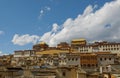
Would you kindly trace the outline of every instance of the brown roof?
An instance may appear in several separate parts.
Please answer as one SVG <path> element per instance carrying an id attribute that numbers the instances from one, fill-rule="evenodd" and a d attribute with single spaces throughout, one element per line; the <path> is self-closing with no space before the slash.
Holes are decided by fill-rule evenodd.
<path id="1" fill-rule="evenodd" d="M 110 52 L 95 52 L 95 54 L 113 54 Z"/>

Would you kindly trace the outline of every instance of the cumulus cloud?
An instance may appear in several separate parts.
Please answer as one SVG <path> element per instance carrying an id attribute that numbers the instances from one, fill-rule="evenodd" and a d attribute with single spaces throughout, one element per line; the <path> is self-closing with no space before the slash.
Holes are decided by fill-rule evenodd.
<path id="1" fill-rule="evenodd" d="M 93 8 L 92 5 L 89 5 L 84 11 L 83 16 L 85 16 L 93 12 Z"/>
<path id="2" fill-rule="evenodd" d="M 43 7 L 40 11 L 40 14 L 38 18 L 40 18 L 38 19 L 42 18 L 42 16 L 46 13 L 51 10 L 51 8 L 47 6 Z"/>
<path id="3" fill-rule="evenodd" d="M 45 35 L 41 37 L 40 40 L 40 41 L 44 41 L 48 43 L 56 34 L 57 33 L 58 33 L 60 28 L 55 22 L 52 27 L 53 27 L 51 31 L 44 34 Z"/>
<path id="4" fill-rule="evenodd" d="M 30 43 L 36 44 L 40 39 L 40 36 L 35 35 L 31 35 L 31 36 L 28 34 L 22 35 L 20 36 L 19 34 L 15 34 L 12 40 L 13 44 L 22 46 Z"/>
<path id="5" fill-rule="evenodd" d="M 53 24 L 53 27 L 51 31 L 47 32 L 44 34 L 43 35 L 40 40 L 47 42 L 50 46 L 54 46 L 60 42 L 65 41 L 70 42 L 72 39 L 77 38 L 84 38 L 88 40 L 88 41 L 101 40 L 118 41 L 120 41 L 120 34 L 119 36 L 120 32 L 120 0 L 116 0 L 114 1 L 105 3 L 104 6 L 97 10 L 93 10 L 97 7 L 95 6 L 90 5 L 84 10 L 83 14 L 79 14 L 75 19 L 71 18 L 69 18 L 61 25 L 60 26 Z M 56 28 L 60 27 L 59 28 L 59 29 Z M 53 31 L 54 30 L 56 31 Z"/>

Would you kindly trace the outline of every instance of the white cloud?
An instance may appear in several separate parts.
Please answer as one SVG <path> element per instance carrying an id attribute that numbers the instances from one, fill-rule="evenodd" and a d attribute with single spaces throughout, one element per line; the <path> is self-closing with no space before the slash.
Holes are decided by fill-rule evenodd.
<path id="1" fill-rule="evenodd" d="M 44 9 L 47 11 L 50 11 L 51 9 L 51 8 L 47 6 L 46 5 Z"/>
<path id="2" fill-rule="evenodd" d="M 4 32 L 4 31 L 0 31 L 0 35 L 5 33 Z"/>
<path id="3" fill-rule="evenodd" d="M 51 31 L 44 34 L 45 35 L 41 37 L 40 41 L 44 41 L 48 43 L 51 39 L 51 38 L 55 36 L 57 32 L 59 32 L 60 27 L 55 23 L 54 23 L 52 27 L 53 27 Z"/>
<path id="4" fill-rule="evenodd" d="M 28 34 L 23 35 L 19 36 L 19 34 L 15 34 L 12 40 L 13 44 L 22 46 L 30 43 L 36 44 L 40 39 L 40 36 L 35 35 L 31 35 L 31 36 Z"/>
<path id="5" fill-rule="evenodd" d="M 93 9 L 94 7 L 94 9 L 98 8 L 98 5 L 94 5 Z"/>
<path id="6" fill-rule="evenodd" d="M 85 16 L 93 12 L 93 8 L 92 5 L 89 5 L 84 11 L 83 16 Z"/>
<path id="7" fill-rule="evenodd" d="M 57 32 L 59 28 L 59 27 L 55 22 L 53 25 L 53 29 L 52 30 L 53 32 Z"/>
<path id="8" fill-rule="evenodd" d="M 85 38 L 89 41 L 100 40 L 105 40 L 116 41 L 120 41 L 120 34 L 119 36 L 120 32 L 120 0 L 116 0 L 108 3 L 105 3 L 104 6 L 99 9 L 95 11 L 94 10 L 96 6 L 92 7 L 90 4 L 84 11 L 83 14 L 77 15 L 79 16 L 74 19 L 70 18 L 69 18 L 62 24 L 61 28 L 58 28 L 62 30 L 58 30 L 54 32 L 52 31 L 57 29 L 57 25 L 59 27 L 61 27 L 56 24 L 56 28 L 53 26 L 52 30 L 44 34 L 41 38 L 41 40 L 47 42 L 50 46 L 54 46 L 58 43 L 62 41 L 66 41 L 68 42 L 72 40 L 74 38 Z"/>
<path id="9" fill-rule="evenodd" d="M 40 14 L 38 18 L 40 18 L 38 19 L 42 18 L 42 16 L 46 13 L 51 10 L 51 8 L 47 6 L 43 7 L 40 11 Z"/>
<path id="10" fill-rule="evenodd" d="M 0 56 L 7 55 L 9 54 L 6 54 L 1 51 L 0 52 Z"/>
<path id="11" fill-rule="evenodd" d="M 42 10 L 41 9 L 40 14 L 43 14 L 45 12 Z"/>

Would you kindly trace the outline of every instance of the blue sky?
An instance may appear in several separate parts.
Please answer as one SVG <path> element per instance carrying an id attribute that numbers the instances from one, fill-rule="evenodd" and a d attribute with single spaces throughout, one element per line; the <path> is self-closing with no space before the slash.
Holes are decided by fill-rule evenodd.
<path id="1" fill-rule="evenodd" d="M 118 37 L 113 34 L 112 32 L 109 34 L 104 34 L 104 35 L 100 32 L 101 34 L 97 34 L 91 38 L 87 36 L 88 34 L 84 33 L 85 29 L 82 27 L 84 27 L 88 28 L 89 33 L 93 34 L 91 29 L 94 25 L 92 24 L 90 28 L 89 27 L 86 27 L 89 25 L 83 24 L 81 25 L 79 24 L 74 23 L 73 26 L 70 22 L 80 21 L 81 22 L 79 19 L 83 20 L 84 19 L 91 16 L 95 17 L 100 14 L 97 12 L 103 13 L 102 10 L 102 9 L 106 11 L 108 9 L 106 8 L 112 7 L 109 5 L 113 5 L 112 10 L 118 13 L 120 12 L 115 9 L 119 7 L 119 1 L 105 0 L 0 0 L 0 51 L 1 55 L 4 54 L 10 54 L 17 50 L 32 49 L 33 44 L 34 44 L 40 41 L 44 41 L 51 45 L 54 45 L 62 41 L 69 41 L 74 38 L 81 38 L 81 37 L 85 38 L 90 41 L 97 40 L 111 40 L 115 39 L 118 40 L 120 39 L 119 35 Z M 110 22 L 113 20 L 107 21 L 106 20 L 108 19 L 103 18 L 99 18 L 100 20 L 104 19 L 104 23 L 103 21 L 98 23 L 100 26 L 98 27 L 95 27 L 95 29 L 97 28 L 101 31 L 103 26 L 107 27 L 106 28 L 106 30 L 102 30 L 107 33 L 114 29 L 117 28 L 116 23 L 118 26 L 118 23 L 116 21 L 110 24 Z M 77 34 L 78 33 L 82 35 L 74 35 L 70 33 L 73 31 L 68 31 L 67 28 L 69 29 L 70 26 L 72 30 L 77 31 L 73 34 Z M 78 27 L 72 29 L 72 26 L 74 27 L 78 24 L 80 31 L 75 29 Z M 68 38 L 66 38 L 61 34 L 65 34 L 63 33 L 66 32 L 68 33 L 64 35 L 68 35 Z M 115 13 L 111 14 L 109 15 L 118 15 Z M 108 17 L 112 18 L 112 16 L 107 16 L 106 18 Z M 60 38 L 58 39 L 55 37 L 59 36 Z M 79 16 L 83 16 L 85 18 L 83 18 Z M 117 33 L 119 33 L 119 27 Z M 86 22 L 88 21 L 84 21 L 82 22 Z M 94 18 L 93 21 L 95 21 Z M 99 27 L 101 26 L 101 28 L 99 28 Z M 118 21 L 119 23 L 119 18 Z M 113 24 L 114 26 L 111 25 Z M 69 25 L 69 26 L 68 26 L 65 25 Z M 114 24 L 115 22 L 115 26 Z M 108 26 L 109 24 L 109 28 Z M 82 32 L 83 30 L 83 34 Z"/>

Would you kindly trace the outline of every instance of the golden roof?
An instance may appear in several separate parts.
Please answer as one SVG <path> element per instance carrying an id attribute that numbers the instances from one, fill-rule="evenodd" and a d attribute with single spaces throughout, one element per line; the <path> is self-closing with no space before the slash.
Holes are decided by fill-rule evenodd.
<path id="1" fill-rule="evenodd" d="M 46 44 L 46 43 L 42 41 L 38 44 Z"/>
<path id="2" fill-rule="evenodd" d="M 85 41 L 87 40 L 80 38 L 82 39 L 74 39 L 71 41 Z"/>
<path id="3" fill-rule="evenodd" d="M 40 52 L 36 52 L 36 55 L 49 54 L 54 54 L 65 53 L 69 53 L 69 51 L 67 50 L 47 50 Z"/>

